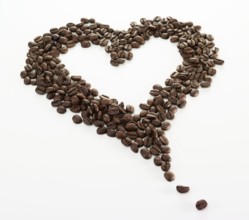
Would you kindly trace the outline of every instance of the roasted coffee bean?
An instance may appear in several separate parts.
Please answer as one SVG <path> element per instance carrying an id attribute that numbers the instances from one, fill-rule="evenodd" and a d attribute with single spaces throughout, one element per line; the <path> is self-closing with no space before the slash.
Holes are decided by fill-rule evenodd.
<path id="1" fill-rule="evenodd" d="M 197 89 L 193 89 L 192 91 L 191 89 L 190 95 L 193 97 L 195 97 L 199 95 L 199 91 Z"/>
<path id="2" fill-rule="evenodd" d="M 130 146 L 131 150 L 135 153 L 138 153 L 138 143 L 136 142 L 132 142 Z"/>
<path id="3" fill-rule="evenodd" d="M 206 88 L 210 87 L 211 83 L 210 85 L 210 82 L 204 82 L 206 81 L 203 82 L 200 84 L 202 88 Z"/>
<path id="4" fill-rule="evenodd" d="M 153 156 L 152 155 L 148 149 L 146 148 L 142 148 L 140 151 L 141 154 L 144 159 L 149 159 Z"/>
<path id="5" fill-rule="evenodd" d="M 156 156 L 160 155 L 161 151 L 161 148 L 156 145 L 153 145 L 150 149 L 151 154 L 152 154 Z"/>
<path id="6" fill-rule="evenodd" d="M 160 136 L 160 138 L 159 138 L 162 143 L 162 144 L 167 145 L 168 145 L 169 141 L 168 140 L 165 136 Z"/>
<path id="7" fill-rule="evenodd" d="M 190 187 L 186 186 L 178 185 L 177 184 L 176 189 L 179 193 L 187 193 L 190 189 Z"/>
<path id="8" fill-rule="evenodd" d="M 216 64 L 221 65 L 225 62 L 223 60 L 219 59 L 215 59 L 212 61 Z"/>
<path id="9" fill-rule="evenodd" d="M 165 172 L 164 175 L 165 179 L 170 182 L 175 180 L 175 175 L 171 172 L 167 171 L 169 172 Z"/>
<path id="10" fill-rule="evenodd" d="M 91 46 L 91 43 L 88 41 L 83 41 L 82 40 L 81 45 L 83 48 L 87 48 Z"/>
<path id="11" fill-rule="evenodd" d="M 134 41 L 132 42 L 131 43 L 132 48 L 139 48 L 140 46 L 140 44 L 138 42 Z"/>
<path id="12" fill-rule="evenodd" d="M 144 44 L 144 42 L 145 42 L 143 37 L 139 36 L 137 36 L 133 39 L 140 44 Z"/>
<path id="13" fill-rule="evenodd" d="M 162 130 L 168 130 L 170 127 L 171 126 L 169 122 L 163 122 L 161 125 Z"/>
<path id="14" fill-rule="evenodd" d="M 173 35 L 170 39 L 171 42 L 174 43 L 178 41 L 179 37 L 175 35 L 174 37 Z"/>
<path id="15" fill-rule="evenodd" d="M 162 161 L 161 166 L 162 171 L 165 171 L 166 172 L 170 170 L 171 166 L 172 165 L 168 162 L 166 162 Z"/>
<path id="16" fill-rule="evenodd" d="M 120 139 L 121 139 L 125 137 L 126 137 L 126 133 L 123 131 L 117 131 L 116 133 L 116 137 Z"/>
<path id="17" fill-rule="evenodd" d="M 207 201 L 202 199 L 203 200 L 198 200 L 196 203 L 196 207 L 198 210 L 202 210 L 206 208 L 208 204 Z"/>
<path id="18" fill-rule="evenodd" d="M 166 146 L 162 146 L 161 149 L 162 153 L 169 154 L 171 151 L 170 147 Z"/>
<path id="19" fill-rule="evenodd" d="M 116 115 L 120 113 L 119 108 L 116 106 L 112 107 L 110 107 L 107 112 L 108 114 L 112 116 L 112 115 Z"/>
<path id="20" fill-rule="evenodd" d="M 127 123 L 125 127 L 126 127 L 126 130 L 131 131 L 136 131 L 137 129 L 137 125 L 134 123 Z"/>
<path id="21" fill-rule="evenodd" d="M 82 119 L 79 115 L 74 115 L 72 118 L 72 119 L 75 124 L 79 124 L 82 123 L 83 120 Z"/>
<path id="22" fill-rule="evenodd" d="M 60 106 L 57 108 L 57 112 L 61 114 L 64 114 L 66 112 L 66 108 L 62 106 Z"/>
<path id="23" fill-rule="evenodd" d="M 162 162 L 161 158 L 157 156 L 157 157 L 154 158 L 154 164 L 157 166 L 161 166 Z"/>
<path id="24" fill-rule="evenodd" d="M 107 135 L 110 137 L 115 137 L 116 135 L 116 131 L 113 129 L 107 129 Z"/>
<path id="25" fill-rule="evenodd" d="M 163 154 L 162 153 L 161 159 L 166 162 L 171 162 L 171 156 L 170 158 L 169 154 L 165 154 L 167 153 Z"/>
<path id="26" fill-rule="evenodd" d="M 105 127 L 100 127 L 97 129 L 97 133 L 100 134 L 105 134 L 107 132 L 107 128 Z"/>

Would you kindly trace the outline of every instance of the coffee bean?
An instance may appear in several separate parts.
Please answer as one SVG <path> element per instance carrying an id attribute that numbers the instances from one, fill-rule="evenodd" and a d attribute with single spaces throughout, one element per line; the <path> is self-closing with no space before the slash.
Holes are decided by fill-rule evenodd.
<path id="1" fill-rule="evenodd" d="M 161 158 L 157 156 L 157 157 L 154 158 L 154 164 L 157 166 L 161 166 L 162 162 Z"/>
<path id="2" fill-rule="evenodd" d="M 123 131 L 117 131 L 116 133 L 116 137 L 120 139 L 121 139 L 125 137 L 126 137 L 126 133 Z"/>
<path id="3" fill-rule="evenodd" d="M 162 171 L 165 171 L 166 172 L 170 170 L 171 166 L 172 165 L 168 162 L 166 162 L 162 161 L 161 166 Z"/>
<path id="4" fill-rule="evenodd" d="M 140 44 L 138 42 L 134 41 L 132 42 L 131 43 L 132 48 L 139 48 L 140 46 Z"/>
<path id="5" fill-rule="evenodd" d="M 66 112 L 66 108 L 62 106 L 60 106 L 57 108 L 57 112 L 61 114 L 64 114 Z"/>
<path id="6" fill-rule="evenodd" d="M 198 200 L 196 203 L 196 207 L 198 210 L 202 210 L 206 208 L 208 204 L 207 201 L 202 199 L 203 200 Z"/>
<path id="7" fill-rule="evenodd" d="M 80 76 L 71 76 L 71 79 L 74 81 L 79 81 L 83 78 Z"/>
<path id="8" fill-rule="evenodd" d="M 138 151 L 138 143 L 136 142 L 132 142 L 130 146 L 131 150 L 135 153 L 139 152 Z"/>
<path id="9" fill-rule="evenodd" d="M 97 133 L 100 134 L 105 134 L 107 132 L 107 128 L 105 127 L 100 127 L 97 129 Z"/>
<path id="10" fill-rule="evenodd" d="M 146 148 L 142 148 L 140 151 L 141 154 L 144 159 L 149 159 L 153 156 L 152 155 L 148 149 Z"/>
<path id="11" fill-rule="evenodd" d="M 169 154 L 171 151 L 170 147 L 166 146 L 165 146 L 161 147 L 161 149 L 162 153 Z"/>
<path id="12" fill-rule="evenodd" d="M 112 106 L 114 107 L 110 107 L 107 112 L 108 114 L 112 116 L 115 115 L 119 114 L 119 112 L 120 112 L 118 107 L 116 106 Z"/>
<path id="13" fill-rule="evenodd" d="M 75 124 L 79 124 L 82 123 L 83 120 L 82 119 L 79 115 L 74 115 L 72 118 L 72 119 Z"/>
<path id="14" fill-rule="evenodd" d="M 134 123 L 127 123 L 126 126 L 125 126 L 128 131 L 133 131 L 137 130 L 137 125 Z"/>
<path id="15" fill-rule="evenodd" d="M 85 48 L 89 48 L 91 45 L 92 44 L 88 41 L 82 41 L 81 44 L 82 47 Z"/>
<path id="16" fill-rule="evenodd" d="M 176 189 L 179 193 L 186 193 L 191 189 L 187 186 L 178 185 L 177 184 Z"/>
<path id="17" fill-rule="evenodd" d="M 168 130 L 170 127 L 171 126 L 169 122 L 163 122 L 161 125 L 162 130 Z"/>
<path id="18" fill-rule="evenodd" d="M 170 39 L 171 42 L 174 43 L 178 41 L 179 37 L 177 36 L 172 36 Z"/>
<path id="19" fill-rule="evenodd" d="M 197 89 L 193 89 L 192 91 L 191 89 L 190 95 L 193 97 L 195 97 L 199 95 L 199 91 Z"/>
<path id="20" fill-rule="evenodd" d="M 211 83 L 210 85 L 210 82 L 203 82 L 200 84 L 202 88 L 206 88 L 210 87 Z"/>
<path id="21" fill-rule="evenodd" d="M 160 155 L 161 151 L 160 147 L 159 147 L 155 145 L 153 145 L 150 149 L 151 154 L 155 155 L 156 156 Z"/>
<path id="22" fill-rule="evenodd" d="M 224 64 L 224 61 L 220 59 L 214 59 L 213 62 L 218 65 L 220 65 Z"/>
<path id="23" fill-rule="evenodd" d="M 144 44 L 145 41 L 144 41 L 143 37 L 139 36 L 137 36 L 133 39 L 140 44 Z"/>
<path id="24" fill-rule="evenodd" d="M 169 143 L 168 139 L 164 136 L 160 136 L 160 138 L 159 138 L 162 143 L 162 144 L 167 145 Z"/>
<path id="25" fill-rule="evenodd" d="M 169 154 L 162 154 L 161 159 L 166 162 L 171 162 L 171 156 L 170 158 Z"/>
<path id="26" fill-rule="evenodd" d="M 165 179 L 170 182 L 175 180 L 175 175 L 171 172 L 167 171 L 169 172 L 165 172 L 164 175 Z"/>

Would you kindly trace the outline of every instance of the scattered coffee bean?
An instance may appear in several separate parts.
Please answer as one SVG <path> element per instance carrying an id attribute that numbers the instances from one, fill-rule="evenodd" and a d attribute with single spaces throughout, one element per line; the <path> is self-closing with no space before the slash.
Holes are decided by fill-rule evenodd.
<path id="1" fill-rule="evenodd" d="M 148 149 L 146 148 L 142 148 L 140 151 L 141 154 L 144 159 L 149 159 L 153 156 L 152 155 Z"/>
<path id="2" fill-rule="evenodd" d="M 62 106 L 60 106 L 57 108 L 57 112 L 61 114 L 64 114 L 66 112 L 66 108 Z"/>
<path id="3" fill-rule="evenodd" d="M 75 124 L 79 124 L 82 123 L 83 120 L 82 119 L 79 115 L 74 115 L 72 118 L 72 119 Z"/>
<path id="4" fill-rule="evenodd" d="M 176 189 L 179 193 L 186 193 L 191 189 L 187 186 L 178 185 L 177 184 Z"/>
<path id="5" fill-rule="evenodd" d="M 162 162 L 161 158 L 157 156 L 157 157 L 154 158 L 154 164 L 157 166 L 161 166 Z"/>
<path id="6" fill-rule="evenodd" d="M 202 200 L 197 201 L 196 203 L 196 207 L 198 210 L 202 210 L 206 208 L 208 204 L 207 201 L 202 199 Z"/>
<path id="7" fill-rule="evenodd" d="M 169 172 L 165 172 L 164 175 L 165 179 L 170 182 L 175 180 L 175 175 L 171 172 L 167 171 Z"/>

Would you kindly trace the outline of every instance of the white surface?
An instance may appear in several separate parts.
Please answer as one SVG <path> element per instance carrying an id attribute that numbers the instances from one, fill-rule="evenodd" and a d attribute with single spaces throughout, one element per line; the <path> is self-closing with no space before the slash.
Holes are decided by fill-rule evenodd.
<path id="1" fill-rule="evenodd" d="M 0 117 L 0 220 L 54 220 L 85 219 L 89 220 L 102 219 L 114 220 L 157 219 L 187 219 L 191 220 L 204 219 L 230 219 L 249 220 L 249 178 L 248 173 L 249 136 L 248 132 L 249 122 L 249 88 L 248 57 L 249 45 L 247 41 L 249 34 L 249 18 L 246 1 L 199 1 L 195 0 L 181 1 L 107 1 L 42 1 L 0 0 L 1 40 L 0 49 L 1 73 L 0 98 L 1 102 Z M 210 89 L 201 89 L 199 97 L 194 99 L 189 97 L 187 107 L 178 112 L 170 130 L 167 134 L 172 148 L 173 170 L 176 175 L 176 182 L 168 183 L 164 180 L 162 171 L 153 165 L 153 161 L 146 161 L 123 146 L 118 140 L 96 135 L 96 128 L 83 125 L 76 126 L 71 120 L 72 114 L 58 115 L 45 97 L 36 95 L 33 87 L 23 85 L 19 75 L 25 63 L 25 56 L 28 49 L 27 43 L 36 36 L 45 33 L 52 27 L 59 27 L 71 21 L 77 23 L 81 17 L 94 17 L 97 21 L 108 24 L 117 29 L 127 29 L 130 21 L 139 21 L 140 17 L 151 18 L 157 15 L 174 17 L 182 21 L 190 21 L 203 26 L 203 31 L 214 35 L 216 44 L 220 49 L 220 57 L 225 60 L 225 65 L 217 68 L 218 72 Z M 138 108 L 138 104 L 150 98 L 148 92 L 154 83 L 162 83 L 182 60 L 174 44 L 158 39 L 152 39 L 138 50 L 134 50 L 134 59 L 117 68 L 110 66 L 109 57 L 99 46 L 83 50 L 79 45 L 61 58 L 72 74 L 80 74 L 102 93 L 115 97 Z M 195 209 L 195 202 L 203 197 L 209 202 L 208 208 L 200 212 Z M 185 195 L 178 194 L 175 190 L 176 184 L 185 184 L 191 186 L 191 191 Z"/>

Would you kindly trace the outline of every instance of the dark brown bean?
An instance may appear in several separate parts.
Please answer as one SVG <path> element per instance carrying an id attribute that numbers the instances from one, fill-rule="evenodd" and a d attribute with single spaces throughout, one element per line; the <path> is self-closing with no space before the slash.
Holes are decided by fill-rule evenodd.
<path id="1" fill-rule="evenodd" d="M 126 133 L 123 131 L 117 131 L 116 133 L 116 137 L 120 139 L 121 139 L 125 137 L 126 137 Z"/>
<path id="2" fill-rule="evenodd" d="M 140 151 L 141 154 L 144 159 L 149 159 L 153 156 L 152 155 L 148 149 L 146 148 L 142 148 Z"/>
<path id="3" fill-rule="evenodd" d="M 105 134 L 107 132 L 107 128 L 105 127 L 100 127 L 97 129 L 97 133 L 100 134 Z"/>
<path id="4" fill-rule="evenodd" d="M 155 145 L 153 145 L 150 149 L 151 154 L 155 155 L 156 156 L 160 155 L 161 151 L 160 147 L 159 147 Z"/>
<path id="5" fill-rule="evenodd" d="M 126 127 L 126 130 L 131 131 L 136 131 L 137 129 L 137 125 L 134 123 L 127 123 L 125 127 Z"/>
<path id="6" fill-rule="evenodd" d="M 64 114 L 66 112 L 66 108 L 62 106 L 60 106 L 57 108 L 57 112 L 61 114 Z"/>
<path id="7" fill-rule="evenodd" d="M 187 193 L 190 189 L 190 187 L 181 185 L 178 185 L 177 184 L 176 189 L 179 193 Z"/>
<path id="8" fill-rule="evenodd" d="M 170 182 L 175 180 L 175 176 L 172 172 L 168 171 L 169 172 L 165 172 L 164 175 L 165 179 Z"/>
<path id="9" fill-rule="evenodd" d="M 202 210 L 206 208 L 208 204 L 206 200 L 202 199 L 203 200 L 198 200 L 196 203 L 196 207 L 198 210 Z"/>
<path id="10" fill-rule="evenodd" d="M 82 119 L 79 115 L 74 115 L 72 118 L 72 119 L 75 124 L 79 124 L 82 123 L 83 120 Z"/>
<path id="11" fill-rule="evenodd" d="M 157 157 L 154 158 L 154 164 L 157 166 L 161 166 L 162 162 L 161 158 L 157 156 Z"/>

